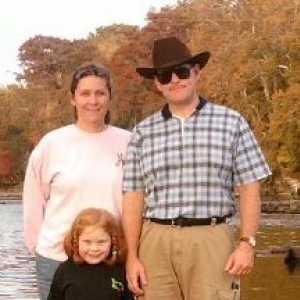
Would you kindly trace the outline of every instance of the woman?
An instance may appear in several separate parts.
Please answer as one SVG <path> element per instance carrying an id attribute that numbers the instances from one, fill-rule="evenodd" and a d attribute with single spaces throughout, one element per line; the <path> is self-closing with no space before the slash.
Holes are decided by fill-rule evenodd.
<path id="1" fill-rule="evenodd" d="M 110 74 L 106 68 L 92 64 L 78 68 L 73 75 L 70 88 L 72 96 L 71 103 L 75 110 L 76 122 L 55 130 L 45 135 L 33 151 L 29 159 L 25 177 L 23 194 L 24 212 L 24 229 L 26 245 L 29 251 L 36 256 L 38 288 L 41 299 L 47 299 L 53 275 L 59 264 L 68 258 L 63 249 L 63 238 L 78 212 L 87 207 L 96 207 L 106 209 L 116 217 L 120 218 L 122 194 L 121 190 L 122 168 L 123 159 L 131 132 L 108 125 L 112 91 Z"/>

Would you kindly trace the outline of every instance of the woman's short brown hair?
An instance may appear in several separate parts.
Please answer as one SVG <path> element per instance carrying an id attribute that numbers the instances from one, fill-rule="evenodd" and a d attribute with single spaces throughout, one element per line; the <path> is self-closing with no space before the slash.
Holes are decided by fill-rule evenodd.
<path id="1" fill-rule="evenodd" d="M 88 208 L 83 210 L 78 214 L 73 223 L 70 230 L 66 236 L 64 240 L 64 249 L 68 257 L 73 259 L 77 263 L 83 263 L 84 261 L 79 254 L 79 238 L 83 231 L 89 226 L 97 227 L 103 229 L 106 233 L 110 235 L 112 242 L 110 254 L 105 261 L 108 264 L 113 264 L 119 262 L 123 262 L 125 259 L 125 242 L 122 234 L 120 225 L 112 215 L 107 211 L 103 209 L 93 208 Z"/>

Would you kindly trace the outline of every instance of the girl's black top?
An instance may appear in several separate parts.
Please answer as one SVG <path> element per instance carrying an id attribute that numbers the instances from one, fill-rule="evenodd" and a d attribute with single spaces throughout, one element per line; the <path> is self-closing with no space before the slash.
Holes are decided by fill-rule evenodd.
<path id="1" fill-rule="evenodd" d="M 54 275 L 48 300 L 133 300 L 133 296 L 127 286 L 125 274 L 125 269 L 123 264 L 109 265 L 102 263 L 96 265 L 86 264 L 76 264 L 72 259 L 68 259 L 59 266 Z"/>

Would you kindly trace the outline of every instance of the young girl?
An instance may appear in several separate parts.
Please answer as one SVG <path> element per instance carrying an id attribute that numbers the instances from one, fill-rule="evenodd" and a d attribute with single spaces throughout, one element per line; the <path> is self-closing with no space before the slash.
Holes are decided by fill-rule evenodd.
<path id="1" fill-rule="evenodd" d="M 64 243 L 64 248 L 69 260 L 62 263 L 55 272 L 48 298 L 48 300 L 124 300 L 133 299 L 132 295 L 129 291 L 126 283 L 124 266 L 125 248 L 120 229 L 113 216 L 105 210 L 94 208 L 89 208 L 81 211 L 75 219 L 73 223 L 70 231 L 65 238 Z"/>

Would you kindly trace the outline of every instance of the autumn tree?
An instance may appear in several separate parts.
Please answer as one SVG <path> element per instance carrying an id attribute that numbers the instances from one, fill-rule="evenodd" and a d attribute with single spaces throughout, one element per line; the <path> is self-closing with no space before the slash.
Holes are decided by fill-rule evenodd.
<path id="1" fill-rule="evenodd" d="M 176 6 L 166 6 L 158 10 L 151 8 L 146 17 L 147 23 L 144 27 L 131 26 L 119 24 L 98 28 L 85 39 L 72 41 L 51 37 L 37 36 L 24 43 L 20 48 L 19 58 L 23 72 L 18 78 L 23 85 L 12 88 L 0 95 L 0 105 L 4 106 L 1 120 L 0 140 L 7 133 L 14 137 L 25 134 L 29 137 L 38 136 L 37 131 L 44 133 L 55 127 L 71 122 L 73 117 L 69 104 L 70 97 L 68 89 L 70 76 L 76 67 L 86 61 L 92 61 L 106 65 L 112 73 L 114 84 L 112 115 L 114 124 L 130 129 L 138 122 L 160 108 L 165 103 L 151 81 L 141 77 L 135 72 L 136 67 L 151 65 L 151 56 L 153 40 L 167 36 L 174 35 L 184 41 L 194 54 L 207 50 L 211 52 L 211 59 L 203 71 L 198 87 L 199 93 L 210 100 L 227 106 L 237 110 L 246 118 L 254 132 L 273 171 L 273 178 L 283 180 L 284 176 L 300 177 L 300 133 L 299 115 L 300 75 L 300 23 L 299 0 L 191 0 L 177 2 Z"/>

